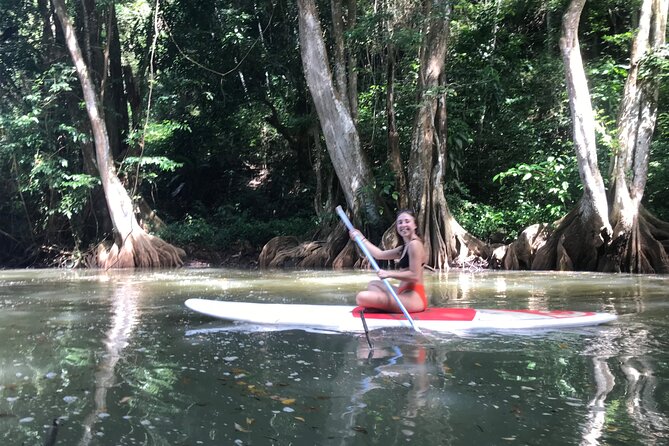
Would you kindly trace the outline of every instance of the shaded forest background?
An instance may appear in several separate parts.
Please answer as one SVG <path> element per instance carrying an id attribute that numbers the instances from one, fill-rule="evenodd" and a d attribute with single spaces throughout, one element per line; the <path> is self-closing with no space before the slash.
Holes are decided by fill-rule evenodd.
<path id="1" fill-rule="evenodd" d="M 324 239 L 337 223 L 333 208 L 344 200 L 303 73 L 298 31 L 298 7 L 293 1 L 228 2 L 216 1 L 117 2 L 84 0 L 67 5 L 98 85 L 118 176 L 135 202 L 138 219 L 146 230 L 187 251 L 189 259 L 228 264 L 255 264 L 263 246 L 279 235 L 302 241 Z M 494 0 L 477 2 L 454 1 L 452 7 L 443 91 L 447 101 L 447 157 L 444 190 L 453 217 L 472 235 L 488 243 L 508 243 L 534 223 L 553 223 L 573 209 L 583 194 L 575 154 L 564 67 L 559 42 L 567 0 Z M 91 152 L 93 140 L 79 81 L 49 0 L 0 0 L 0 266 L 85 266 L 101 241 L 113 239 L 113 231 Z M 354 115 L 361 148 L 373 171 L 373 192 L 381 222 L 365 222 L 378 239 L 403 202 L 388 147 L 396 141 L 406 169 L 416 113 L 421 14 L 409 14 L 419 2 L 361 2 L 346 2 L 345 51 L 356 80 L 357 108 Z M 586 2 L 578 32 L 598 128 L 597 145 L 601 171 L 606 173 L 615 143 L 611 140 L 629 67 L 630 49 L 642 1 L 596 0 Z M 664 53 L 656 125 L 643 204 L 657 218 L 669 221 L 669 86 Z M 335 55 L 332 5 L 337 1 L 317 4 L 329 52 Z M 395 128 L 389 129 L 387 95 L 392 75 Z"/>

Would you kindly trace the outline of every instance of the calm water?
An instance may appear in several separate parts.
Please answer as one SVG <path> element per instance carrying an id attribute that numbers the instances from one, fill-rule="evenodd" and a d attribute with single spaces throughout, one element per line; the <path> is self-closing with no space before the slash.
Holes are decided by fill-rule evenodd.
<path id="1" fill-rule="evenodd" d="M 472 333 L 417 336 L 404 330 L 373 331 L 371 351 L 362 335 L 256 330 L 194 314 L 182 304 L 189 297 L 288 303 L 352 304 L 355 292 L 373 276 L 366 272 L 267 272 L 201 269 L 142 273 L 85 271 L 0 271 L 0 445 L 43 445 L 53 418 L 59 420 L 56 445 L 390 445 L 669 445 L 669 296 L 669 277 L 615 275 L 500 272 L 428 274 L 427 286 L 433 306 L 591 310 L 619 313 L 618 322 L 595 328 L 523 333 Z"/>

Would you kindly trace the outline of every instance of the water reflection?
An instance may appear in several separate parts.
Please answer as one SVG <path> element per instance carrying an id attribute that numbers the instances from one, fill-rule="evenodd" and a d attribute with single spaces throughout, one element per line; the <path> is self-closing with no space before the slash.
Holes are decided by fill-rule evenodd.
<path id="1" fill-rule="evenodd" d="M 182 303 L 191 297 L 285 303 L 352 304 L 355 292 L 371 278 L 369 272 L 259 271 L 211 270 L 129 273 L 49 271 L 0 271 L 0 445 L 42 444 L 54 416 L 64 417 L 56 443 L 93 446 L 149 444 L 217 445 L 278 444 L 446 444 L 456 446 L 477 444 L 640 445 L 668 443 L 669 305 L 666 294 L 669 277 L 659 276 L 502 272 L 427 274 L 426 281 L 432 305 L 487 308 L 525 308 L 616 312 L 620 321 L 602 327 L 523 333 L 475 333 L 445 334 L 426 339 L 400 331 L 372 331 L 374 349 L 369 349 L 364 336 L 295 330 L 265 331 L 256 326 L 226 323 L 190 312 Z"/>
<path id="2" fill-rule="evenodd" d="M 646 327 L 637 327 L 637 329 L 626 333 L 620 343 L 629 354 L 620 355 L 620 367 L 625 377 L 626 396 L 625 403 L 626 410 L 640 432 L 657 433 L 648 435 L 648 444 L 665 444 L 669 438 L 669 424 L 666 415 L 660 410 L 657 398 L 662 396 L 659 392 L 659 385 L 657 377 L 658 371 L 658 363 L 652 359 L 652 350 L 657 349 L 658 345 L 654 345 L 654 336 Z"/>
<path id="3" fill-rule="evenodd" d="M 654 334 L 647 327 L 627 322 L 627 325 L 620 325 L 610 328 L 607 335 L 601 336 L 584 352 L 592 356 L 593 374 L 596 386 L 596 393 L 589 405 L 588 421 L 584 424 L 582 446 L 593 446 L 607 443 L 603 439 L 607 429 L 614 430 L 620 429 L 620 421 L 613 416 L 627 416 L 645 445 L 666 444 L 669 437 L 669 421 L 661 408 L 658 400 L 662 395 L 657 377 L 660 373 L 657 362 L 651 359 L 657 349 L 662 347 L 654 340 Z M 637 307 L 643 312 L 643 306 L 636 302 Z"/>
<path id="4" fill-rule="evenodd" d="M 361 434 L 368 435 L 370 430 L 375 429 L 377 423 L 397 426 L 400 434 L 408 440 L 412 437 L 428 402 L 428 393 L 431 386 L 430 377 L 436 375 L 435 362 L 429 345 L 415 344 L 416 336 L 411 338 L 412 344 L 389 344 L 380 336 L 389 334 L 381 332 L 373 335 L 378 337 L 371 348 L 364 337 L 358 337 L 355 343 L 356 366 L 370 370 L 361 376 L 348 397 L 342 400 L 331 409 L 332 414 L 340 413 L 339 417 L 330 424 L 328 438 L 339 438 L 336 444 L 346 445 Z M 393 415 L 383 417 L 378 414 L 374 401 L 378 399 L 380 395 L 386 395 L 385 403 L 393 407 Z M 404 336 L 405 341 L 411 337 Z"/>
<path id="5" fill-rule="evenodd" d="M 111 297 L 111 323 L 104 340 L 105 349 L 97 366 L 97 371 L 95 375 L 94 410 L 84 418 L 83 427 L 83 436 L 78 445 L 83 446 L 88 446 L 95 435 L 94 428 L 95 423 L 101 419 L 109 417 L 107 406 L 107 398 L 108 390 L 115 386 L 117 382 L 116 369 L 117 364 L 122 357 L 123 351 L 128 344 L 140 317 L 138 304 L 141 296 L 141 285 L 133 282 L 127 282 L 118 284 Z"/>
<path id="6" fill-rule="evenodd" d="M 592 400 L 588 404 L 589 411 L 583 432 L 582 446 L 597 446 L 606 426 L 606 400 L 609 394 L 613 390 L 615 383 L 615 378 L 609 367 L 608 362 L 609 357 L 596 356 L 592 358 L 593 374 L 596 385 L 596 393 Z"/>

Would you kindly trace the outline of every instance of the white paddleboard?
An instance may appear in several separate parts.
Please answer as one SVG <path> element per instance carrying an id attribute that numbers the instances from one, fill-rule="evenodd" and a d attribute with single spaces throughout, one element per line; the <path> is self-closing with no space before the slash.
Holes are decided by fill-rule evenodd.
<path id="1" fill-rule="evenodd" d="M 429 308 L 425 311 L 410 314 L 418 329 L 446 332 L 465 330 L 507 330 L 548 329 L 589 326 L 610 322 L 616 319 L 616 315 L 607 313 L 568 311 L 505 310 L 458 308 Z M 361 307 L 334 305 L 283 304 L 222 301 L 202 299 L 188 299 L 184 304 L 194 311 L 220 319 L 264 325 L 284 326 L 344 332 L 364 332 L 360 316 Z M 410 324 L 403 314 L 372 312 L 366 309 L 364 316 L 369 329 L 400 327 L 412 328 Z"/>

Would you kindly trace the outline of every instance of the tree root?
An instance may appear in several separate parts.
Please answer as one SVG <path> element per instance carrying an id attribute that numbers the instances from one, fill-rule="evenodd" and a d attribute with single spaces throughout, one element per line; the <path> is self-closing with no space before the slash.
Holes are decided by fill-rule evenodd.
<path id="1" fill-rule="evenodd" d="M 271 239 L 263 248 L 259 256 L 259 268 L 274 268 L 295 266 L 295 261 L 292 256 L 293 255 L 293 251 L 299 244 L 298 238 L 291 236 L 279 236 Z"/>
<path id="2" fill-rule="evenodd" d="M 594 225 L 583 216 L 583 211 L 578 205 L 557 223 L 557 227 L 551 232 L 545 224 L 540 230 L 536 225 L 525 230 L 518 239 L 509 245 L 496 248 L 492 257 L 492 266 L 498 268 L 513 269 L 576 271 L 623 272 L 647 274 L 669 273 L 669 223 L 660 220 L 642 209 L 630 228 L 611 239 L 610 234 Z"/>
<path id="3" fill-rule="evenodd" d="M 664 274 L 669 273 L 669 228 L 669 224 L 656 218 L 643 209 L 634 221 L 631 229 L 615 238 L 607 249 L 600 263 L 600 271 L 611 272 L 627 272 L 645 274 Z"/>
<path id="4" fill-rule="evenodd" d="M 346 254 L 349 239 L 347 231 L 343 225 L 336 225 L 325 240 L 314 240 L 300 243 L 296 237 L 288 236 L 281 236 L 271 239 L 263 248 L 259 258 L 259 268 L 288 268 L 292 267 L 305 268 L 326 268 L 330 267 L 341 268 L 352 266 L 352 255 Z"/>
<path id="5" fill-rule="evenodd" d="M 498 246 L 493 252 L 489 263 L 492 268 L 499 269 L 511 270 L 530 269 L 537 251 L 546 241 L 549 235 L 550 230 L 549 225 L 544 223 L 532 225 L 524 230 L 515 241 L 507 245 Z"/>
<path id="6" fill-rule="evenodd" d="M 96 252 L 96 266 L 106 269 L 141 268 L 167 268 L 182 267 L 186 255 L 185 251 L 168 243 L 157 237 L 140 230 L 134 230 L 123 242 L 121 247 L 117 244 L 108 247 L 103 244 L 98 245 Z"/>

